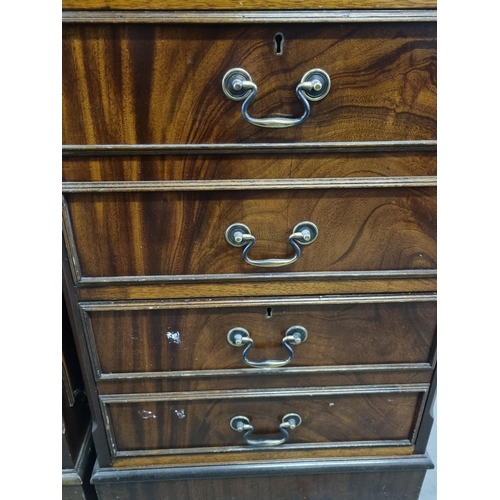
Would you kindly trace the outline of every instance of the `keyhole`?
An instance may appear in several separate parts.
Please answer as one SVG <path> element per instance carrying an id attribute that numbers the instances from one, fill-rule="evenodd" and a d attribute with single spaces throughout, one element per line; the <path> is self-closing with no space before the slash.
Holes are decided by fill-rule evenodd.
<path id="1" fill-rule="evenodd" d="M 282 55 L 283 51 L 284 37 L 282 33 L 278 32 L 276 34 L 274 38 L 275 46 L 275 54 L 278 55 Z"/>
<path id="2" fill-rule="evenodd" d="M 266 318 L 268 319 L 272 318 L 272 308 L 270 307 L 268 307 L 266 311 Z"/>

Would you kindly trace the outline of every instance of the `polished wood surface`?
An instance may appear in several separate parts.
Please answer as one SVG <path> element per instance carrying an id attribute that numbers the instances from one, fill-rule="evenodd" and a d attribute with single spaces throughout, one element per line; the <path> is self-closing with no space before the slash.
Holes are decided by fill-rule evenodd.
<path id="1" fill-rule="evenodd" d="M 209 3 L 114 0 L 63 0 L 63 212 L 65 271 L 92 408 L 99 465 L 93 474 L 101 500 L 199 499 L 332 500 L 332 494 L 344 500 L 416 500 L 428 464 L 411 462 L 425 449 L 429 404 L 434 395 L 436 356 L 436 303 L 430 292 L 436 291 L 436 16 L 434 0 L 328 0 L 320 6 L 305 2 L 215 0 Z M 243 120 L 240 103 L 227 99 L 220 88 L 223 75 L 235 66 L 246 69 L 260 89 L 248 112 L 255 117 L 299 117 L 303 110 L 294 90 L 305 71 L 323 67 L 331 77 L 332 87 L 325 100 L 311 103 L 311 114 L 302 126 L 279 130 L 256 128 Z M 292 257 L 288 237 L 296 223 L 309 219 L 319 227 L 319 237 L 293 265 L 280 268 L 255 268 L 242 262 L 241 250 L 226 243 L 223 233 L 232 222 L 248 224 L 257 241 L 249 256 L 255 259 Z M 295 358 L 287 367 L 271 370 L 246 367 L 241 358 L 242 350 L 227 344 L 226 331 L 237 325 L 247 329 L 255 341 L 249 359 L 282 359 L 288 354 L 280 343 L 286 329 L 296 323 L 309 329 L 309 338 L 294 349 Z M 275 436 L 284 413 L 299 412 L 304 423 L 290 433 L 289 443 L 274 450 L 254 450 L 228 424 L 233 415 L 247 415 L 255 427 L 254 438 Z M 298 299 L 323 301 L 326 295 L 350 298 L 362 293 L 362 302 L 315 304 Z M 393 293 L 406 302 L 368 302 L 366 294 L 382 296 Z M 275 34 L 284 34 L 283 55 L 275 55 Z M 428 295 L 428 300 L 405 300 L 416 295 Z"/>
<path id="2" fill-rule="evenodd" d="M 112 429 L 117 451 L 160 450 L 230 446 L 246 446 L 248 450 L 254 449 L 245 443 L 242 434 L 231 429 L 229 425 L 231 418 L 238 415 L 248 416 L 255 431 L 251 438 L 262 439 L 270 435 L 275 438 L 284 414 L 297 413 L 302 417 L 302 424 L 291 432 L 288 444 L 394 440 L 410 440 L 421 401 L 421 392 L 400 392 L 360 394 L 356 393 L 345 395 L 341 394 L 309 395 L 307 391 L 302 395 L 290 395 L 251 397 L 243 391 L 239 393 L 233 392 L 227 400 L 207 395 L 202 400 L 178 399 L 167 401 L 155 401 L 150 398 L 143 401 L 117 403 L 113 402 L 107 404 Z M 131 399 L 124 396 L 125 401 Z"/>
<path id="3" fill-rule="evenodd" d="M 142 457 L 121 457 L 113 459 L 113 467 L 121 468 L 162 466 L 166 468 L 179 467 L 200 466 L 210 464 L 230 465 L 236 463 L 262 464 L 274 460 L 276 456 L 275 451 L 259 450 L 258 453 L 250 452 L 200 453 L 188 454 L 162 455 Z M 380 446 L 318 449 L 306 450 L 279 450 L 280 459 L 289 461 L 309 460 L 323 460 L 335 458 L 356 457 L 387 457 L 411 455 L 414 451 L 414 446 L 410 445 L 403 446 Z"/>
<path id="4" fill-rule="evenodd" d="M 150 181 L 173 180 L 178 181 L 197 180 L 252 179 L 299 179 L 322 178 L 360 178 L 420 176 L 437 176 L 437 156 L 435 151 L 408 151 L 396 153 L 382 152 L 300 155 L 284 154 L 278 156 L 266 155 L 193 155 L 110 157 L 86 158 L 88 157 L 63 158 L 63 182 L 120 181 Z"/>
<path id="5" fill-rule="evenodd" d="M 291 368 L 265 372 L 248 369 L 242 373 L 213 376 L 207 376 L 203 374 L 197 374 L 193 376 L 166 377 L 156 376 L 149 378 L 134 378 L 105 376 L 97 381 L 97 386 L 100 394 L 119 394 L 181 392 L 221 390 L 256 389 L 277 389 L 285 387 L 305 388 L 315 386 L 349 386 L 379 384 L 430 384 L 433 372 L 431 365 L 417 367 L 413 365 L 405 368 L 388 367 L 348 369 L 328 372 L 314 368 L 300 372 L 295 371 Z"/>
<path id="6" fill-rule="evenodd" d="M 247 0 L 243 2 L 235 0 L 192 0 L 186 1 L 176 0 L 62 0 L 62 8 L 79 10 L 90 9 L 137 10 L 214 10 L 221 9 L 239 10 L 262 9 L 268 10 L 279 9 L 397 9 L 409 9 L 436 8 L 437 4 L 436 0 L 323 0 L 314 2 L 299 0 Z"/>
<path id="7" fill-rule="evenodd" d="M 363 293 L 387 293 L 434 292 L 437 288 L 437 282 L 435 274 L 429 277 L 413 277 L 385 278 L 348 276 L 340 279 L 333 278 L 325 279 L 314 277 L 309 280 L 282 280 L 278 279 L 268 280 L 264 277 L 261 281 L 254 282 L 202 283 L 168 283 L 168 284 L 108 286 L 104 285 L 79 287 L 74 291 L 80 300 L 113 300 L 146 299 L 190 298 L 201 297 L 217 297 L 264 296 L 268 295 L 289 296 L 299 294 L 340 294 Z"/>
<path id="8" fill-rule="evenodd" d="M 261 307 L 150 310 L 145 303 L 144 310 L 88 311 L 91 332 L 97 348 L 97 353 L 102 373 L 124 373 L 196 371 L 249 368 L 242 358 L 242 349 L 228 344 L 227 334 L 232 328 L 239 327 L 247 330 L 255 343 L 247 354 L 251 361 L 286 360 L 289 352 L 281 345 L 287 329 L 298 324 L 306 329 L 309 335 L 303 344 L 292 346 L 295 355 L 288 367 L 294 367 L 410 363 L 429 363 L 436 326 L 436 302 L 417 302 L 411 303 L 357 304 L 318 306 L 281 305 L 269 307 L 264 302 Z"/>
<path id="9" fill-rule="evenodd" d="M 225 239 L 225 231 L 231 224 L 239 222 L 247 225 L 258 240 L 249 254 L 252 259 L 289 258 L 295 255 L 287 239 L 300 221 L 311 221 L 318 226 L 318 239 L 303 249 L 301 257 L 294 264 L 274 270 L 300 272 L 424 269 L 434 269 L 436 265 L 436 192 L 435 188 L 402 189 L 362 189 L 311 191 L 246 191 L 243 196 L 238 192 L 173 192 L 68 194 L 67 200 L 82 276 L 142 276 L 252 274 L 272 269 L 252 266 L 242 260 L 242 249 L 229 245 Z"/>
<path id="10" fill-rule="evenodd" d="M 63 26 L 63 144 L 227 143 L 436 139 L 436 23 L 421 23 L 351 23 L 335 25 L 283 25 L 221 26 L 199 25 L 194 29 L 188 25 L 106 24 L 68 24 Z M 328 73 L 332 81 L 330 93 L 321 101 L 312 103 L 311 116 L 300 126 L 284 129 L 262 129 L 245 122 L 241 115 L 241 103 L 226 99 L 221 87 L 223 75 L 235 67 L 246 69 L 260 90 L 250 109 L 250 115 L 257 117 L 300 117 L 304 107 L 297 98 L 294 89 L 308 70 L 319 67 Z M 276 55 L 274 38 L 277 31 L 284 35 L 283 56 Z"/>

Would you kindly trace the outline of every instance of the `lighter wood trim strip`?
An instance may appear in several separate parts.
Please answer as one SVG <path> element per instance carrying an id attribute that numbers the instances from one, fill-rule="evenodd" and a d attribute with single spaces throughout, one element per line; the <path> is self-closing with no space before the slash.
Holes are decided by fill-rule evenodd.
<path id="1" fill-rule="evenodd" d="M 312 296 L 276 297 L 245 298 L 217 300 L 207 299 L 155 301 L 129 301 L 125 303 L 118 303 L 113 301 L 95 302 L 82 302 L 78 305 L 86 312 L 103 311 L 177 309 L 219 308 L 240 307 L 254 307 L 276 305 L 303 306 L 331 305 L 377 303 L 426 302 L 437 302 L 437 293 L 415 293 L 413 294 L 392 294 L 350 295 L 346 296 L 338 295 L 329 295 L 316 297 Z"/>
<path id="2" fill-rule="evenodd" d="M 102 403 L 107 405 L 112 404 L 142 402 L 179 401 L 207 400 L 218 399 L 226 400 L 243 398 L 247 399 L 267 397 L 312 397 L 349 394 L 396 393 L 427 392 L 430 384 L 385 384 L 383 385 L 367 385 L 340 387 L 315 387 L 298 389 L 294 388 L 264 389 L 259 390 L 251 389 L 245 389 L 229 391 L 204 391 L 169 393 L 146 393 L 124 394 L 108 394 L 99 396 Z"/>
<path id="3" fill-rule="evenodd" d="M 219 274 L 195 275 L 171 275 L 149 276 L 121 276 L 99 277 L 82 277 L 77 283 L 82 286 L 91 285 L 136 284 L 147 284 L 181 282 L 188 284 L 213 282 L 244 281 L 292 281 L 325 279 L 332 280 L 373 279 L 405 279 L 416 278 L 433 279 L 437 277 L 437 269 L 419 269 L 415 270 L 358 271 L 303 272 L 277 273 Z"/>
<path id="4" fill-rule="evenodd" d="M 416 371 L 428 371 L 432 370 L 430 363 L 401 363 L 397 364 L 361 365 L 324 366 L 302 367 L 274 368 L 272 372 L 264 368 L 257 368 L 253 369 L 249 368 L 216 370 L 198 370 L 163 372 L 139 372 L 104 374 L 97 376 L 96 380 L 102 381 L 133 380 L 168 379 L 180 379 L 204 377 L 222 377 L 257 376 L 264 375 L 268 376 L 313 374 L 326 373 L 350 373 L 371 372 Z"/>
<path id="5" fill-rule="evenodd" d="M 285 450 L 314 450 L 318 449 L 323 450 L 328 449 L 370 447 L 383 447 L 406 446 L 411 445 L 410 439 L 403 439 L 399 441 L 394 440 L 360 441 L 330 442 L 318 443 L 284 444 L 274 449 Z M 153 455 L 180 455 L 200 453 L 206 453 L 249 452 L 249 446 L 221 446 L 218 447 L 187 448 L 143 450 L 125 451 L 116 451 L 114 456 L 118 458 L 131 457 L 141 457 Z M 251 451 L 259 452 L 259 447 Z M 269 447 L 268 450 L 273 448 Z"/>
<path id="6" fill-rule="evenodd" d="M 113 11 L 87 11 L 78 10 L 62 12 L 62 23 L 93 23 L 97 22 L 116 23 L 201 23 L 206 24 L 237 23 L 327 23 L 366 22 L 437 22 L 437 10 L 289 10 L 278 12 L 268 11 L 248 11 L 244 12 L 217 10 L 203 11 L 189 10 L 177 12 L 171 11 L 153 11 L 139 12 L 131 10 Z M 360 4 L 363 9 L 384 6 L 384 0 L 361 0 Z M 395 9 L 408 7 L 409 1 L 401 1 L 385 0 L 385 5 L 390 8 Z M 304 8 L 303 0 L 288 0 L 282 9 Z M 74 0 L 63 0 L 63 8 L 71 8 L 70 3 L 76 8 L 81 9 L 81 2 Z M 436 8 L 436 2 L 432 0 L 427 0 L 421 7 Z M 178 8 L 172 6 L 172 0 L 169 0 L 169 8 L 179 10 L 185 7 L 186 3 L 178 0 L 182 6 Z M 153 9 L 154 0 L 148 0 L 148 6 L 143 9 Z M 355 7 L 353 0 L 343 6 Z M 328 9 L 328 0 L 320 5 Z M 140 5 L 139 1 L 133 3 Z"/>
<path id="7" fill-rule="evenodd" d="M 275 451 L 261 450 L 257 453 L 249 452 L 242 457 L 242 453 L 206 454 L 202 457 L 198 454 L 191 456 L 187 455 L 181 456 L 164 456 L 128 458 L 119 458 L 113 461 L 113 467 L 123 470 L 143 466 L 151 466 L 159 465 L 166 468 L 198 466 L 210 464 L 223 465 L 245 465 L 249 463 L 258 463 L 276 459 Z M 331 458 L 336 458 L 370 456 L 412 455 L 414 451 L 414 446 L 398 446 L 394 447 L 373 445 L 368 447 L 351 448 L 347 447 L 325 450 L 308 451 L 306 456 L 299 450 L 280 450 L 280 460 L 299 460 L 303 463 L 314 462 Z"/>
<path id="8" fill-rule="evenodd" d="M 63 193 L 127 192 L 154 192 L 177 191 L 254 190 L 270 190 L 285 189 L 289 190 L 308 189 L 364 188 L 426 187 L 437 187 L 437 176 L 401 176 L 384 178 L 376 177 L 342 178 L 317 178 L 279 179 L 246 179 L 224 180 L 153 181 L 112 181 L 90 182 L 63 182 L 62 187 Z"/>
<path id="9" fill-rule="evenodd" d="M 236 297 L 249 296 L 254 297 L 274 295 L 279 296 L 293 296 L 297 294 L 297 287 L 293 280 L 282 281 L 278 279 L 273 281 L 232 281 L 227 282 L 207 281 L 199 283 L 185 282 L 171 282 L 147 284 L 140 283 L 117 286 L 112 285 L 82 286 L 77 286 L 76 292 L 79 299 L 87 301 L 94 300 L 136 300 L 151 299 L 155 300 L 172 299 L 190 299 L 202 297 L 218 298 L 223 297 Z M 318 279 L 311 275 L 310 280 L 301 280 L 300 287 L 300 294 L 321 295 L 364 293 L 396 293 L 435 292 L 437 285 L 435 278 L 417 277 L 402 278 L 379 277 L 356 279 Z"/>
<path id="10" fill-rule="evenodd" d="M 425 151 L 437 151 L 437 140 L 415 140 L 413 141 L 371 141 L 337 142 L 270 143 L 236 144 L 108 144 L 86 145 L 62 145 L 62 156 L 74 156 L 155 155 L 204 154 L 230 154 L 295 153 L 301 153 L 360 152 Z"/>

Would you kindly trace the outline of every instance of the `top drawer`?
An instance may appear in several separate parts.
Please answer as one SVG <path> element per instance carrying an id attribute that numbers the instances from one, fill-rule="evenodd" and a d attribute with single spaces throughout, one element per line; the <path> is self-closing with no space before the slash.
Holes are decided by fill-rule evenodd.
<path id="1" fill-rule="evenodd" d="M 63 29 L 63 143 L 88 145 L 103 144 L 207 144 L 276 142 L 280 143 L 358 141 L 431 140 L 436 139 L 436 22 L 384 23 L 248 25 L 104 24 L 66 24 Z M 322 100 L 310 103 L 311 115 L 300 125 L 287 128 L 263 128 L 247 122 L 242 115 L 242 101 L 231 101 L 223 92 L 222 81 L 225 74 L 235 67 L 248 72 L 259 91 L 247 111 L 252 118 L 300 118 L 306 109 L 296 93 L 296 87 L 307 72 L 315 68 L 323 69 L 331 79 L 330 91 Z"/>

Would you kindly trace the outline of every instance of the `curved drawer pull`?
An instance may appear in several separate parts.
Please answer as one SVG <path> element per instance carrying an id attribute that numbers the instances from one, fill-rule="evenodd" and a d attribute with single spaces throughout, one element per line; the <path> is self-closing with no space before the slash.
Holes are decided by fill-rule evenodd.
<path id="1" fill-rule="evenodd" d="M 246 225 L 240 223 L 236 223 L 229 226 L 225 233 L 226 241 L 231 245 L 237 247 L 245 246 L 242 255 L 243 259 L 249 264 L 260 267 L 275 267 L 289 265 L 296 261 L 301 255 L 301 250 L 298 244 L 303 245 L 308 245 L 314 242 L 318 235 L 318 228 L 312 222 L 307 221 L 299 223 L 295 226 L 292 233 L 289 237 L 289 242 L 295 251 L 295 255 L 288 259 L 270 259 L 254 260 L 248 257 L 248 253 L 257 240 Z"/>
<path id="2" fill-rule="evenodd" d="M 329 76 L 324 70 L 317 68 L 307 71 L 302 78 L 301 82 L 296 86 L 296 94 L 304 106 L 304 112 L 302 116 L 298 118 L 265 118 L 259 119 L 250 117 L 247 110 L 258 92 L 257 84 L 253 83 L 250 74 L 242 68 L 233 68 L 224 75 L 222 82 L 222 87 L 225 94 L 228 98 L 237 101 L 244 100 L 241 111 L 245 120 L 256 126 L 267 128 L 285 128 L 299 125 L 307 119 L 310 113 L 310 106 L 308 101 L 318 101 L 324 98 L 329 91 L 331 85 Z"/>
<path id="3" fill-rule="evenodd" d="M 294 357 L 294 352 L 290 344 L 299 345 L 307 340 L 308 332 L 303 326 L 292 326 L 286 331 L 285 336 L 282 341 L 283 346 L 289 351 L 289 357 L 285 360 L 276 360 L 252 361 L 247 358 L 247 353 L 252 347 L 254 342 L 249 333 L 246 329 L 238 327 L 231 329 L 227 335 L 227 339 L 230 344 L 236 347 L 241 347 L 246 344 L 246 346 L 242 354 L 243 361 L 250 366 L 255 367 L 273 368 L 284 366 L 291 362 Z"/>
<path id="4" fill-rule="evenodd" d="M 244 439 L 247 444 L 254 446 L 275 446 L 283 444 L 288 440 L 289 436 L 287 429 L 293 430 L 300 425 L 302 421 L 300 416 L 298 414 L 290 413 L 283 417 L 282 422 L 279 426 L 279 429 L 283 437 L 280 439 L 251 439 L 250 436 L 254 430 L 254 427 L 250 424 L 250 420 L 244 416 L 236 416 L 231 419 L 230 424 L 232 429 L 238 432 L 245 432 Z"/>

